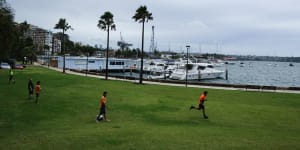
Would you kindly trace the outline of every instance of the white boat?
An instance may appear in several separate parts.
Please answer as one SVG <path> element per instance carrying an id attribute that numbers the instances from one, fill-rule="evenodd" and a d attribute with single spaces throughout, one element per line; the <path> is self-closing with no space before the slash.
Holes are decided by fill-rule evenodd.
<path id="1" fill-rule="evenodd" d="M 148 74 L 147 79 L 163 79 L 167 78 L 167 75 L 149 75 Z"/>
<path id="2" fill-rule="evenodd" d="M 206 63 L 190 63 L 192 64 L 185 65 L 185 66 L 175 70 L 172 73 L 170 76 L 171 79 L 180 80 L 186 80 L 186 69 L 188 69 L 187 73 L 187 80 L 194 80 L 207 79 L 211 79 L 220 78 L 224 71 L 221 71 L 214 68 L 213 65 Z"/>
<path id="3" fill-rule="evenodd" d="M 166 67 L 165 63 L 161 60 L 146 60 L 144 64 L 143 71 L 150 74 L 159 75 L 163 73 L 165 71 Z"/>
<path id="4" fill-rule="evenodd" d="M 234 65 L 236 63 L 231 61 L 227 61 L 223 64 L 230 65 Z"/>
<path id="5" fill-rule="evenodd" d="M 187 63 L 187 59 L 182 59 L 181 57 L 180 59 L 176 60 L 173 62 L 168 62 L 167 65 L 166 72 L 171 73 L 175 71 L 175 70 L 180 68 L 184 68 L 185 64 Z M 188 58 L 188 63 L 190 64 L 194 63 L 189 59 Z"/>
<path id="6" fill-rule="evenodd" d="M 68 56 L 69 57 L 65 57 L 65 68 L 69 69 L 82 70 L 105 70 L 106 68 L 106 58 L 88 57 Z M 131 68 L 134 64 L 136 68 L 136 62 L 135 60 L 125 59 L 113 58 L 109 58 L 108 61 L 108 68 L 110 71 L 123 70 L 128 70 L 133 68 Z M 63 68 L 63 57 L 59 57 L 57 58 L 58 68 Z"/>

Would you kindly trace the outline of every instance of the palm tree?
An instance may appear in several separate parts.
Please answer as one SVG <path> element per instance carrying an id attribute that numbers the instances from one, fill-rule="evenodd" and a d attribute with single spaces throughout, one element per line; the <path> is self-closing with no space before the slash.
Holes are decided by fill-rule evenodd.
<path id="1" fill-rule="evenodd" d="M 143 72 L 143 64 L 144 48 L 144 23 L 147 22 L 149 21 L 147 20 L 153 20 L 152 13 L 148 12 L 147 7 L 145 6 L 140 6 L 136 11 L 135 15 L 132 18 L 137 22 L 142 23 L 142 47 L 141 60 L 140 77 L 139 83 L 142 84 Z"/>
<path id="2" fill-rule="evenodd" d="M 60 18 L 58 23 L 55 25 L 54 29 L 62 29 L 63 33 L 62 31 L 63 35 L 62 41 L 63 43 L 63 73 L 65 73 L 65 32 L 69 29 L 73 30 L 73 29 L 66 21 L 66 19 L 62 18 Z"/>
<path id="3" fill-rule="evenodd" d="M 105 78 L 107 81 L 108 75 L 108 58 L 109 42 L 109 31 L 112 30 L 116 30 L 116 25 L 114 23 L 113 18 L 113 14 L 111 12 L 107 11 L 100 17 L 100 20 L 98 21 L 98 25 L 97 25 L 99 29 L 106 31 L 107 31 L 107 42 L 106 59 L 106 73 Z"/>

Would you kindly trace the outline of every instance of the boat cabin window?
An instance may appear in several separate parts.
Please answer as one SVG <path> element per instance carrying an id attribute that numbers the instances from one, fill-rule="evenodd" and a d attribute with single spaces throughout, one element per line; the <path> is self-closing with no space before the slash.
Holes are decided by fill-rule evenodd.
<path id="1" fill-rule="evenodd" d="M 124 62 L 116 62 L 112 61 L 111 63 L 110 61 L 110 65 L 124 65 Z"/>
<path id="2" fill-rule="evenodd" d="M 213 65 L 208 65 L 207 68 L 214 68 Z"/>
<path id="3" fill-rule="evenodd" d="M 89 60 L 88 63 L 95 63 L 95 61 L 93 60 Z"/>
<path id="4" fill-rule="evenodd" d="M 116 65 L 124 65 L 124 62 L 116 62 Z"/>
<path id="5" fill-rule="evenodd" d="M 203 70 L 207 67 L 204 66 L 198 66 L 198 70 Z"/>
<path id="6" fill-rule="evenodd" d="M 187 70 L 191 70 L 193 67 L 193 65 L 191 64 L 186 64 L 186 66 Z"/>
<path id="7" fill-rule="evenodd" d="M 156 63 L 152 62 L 148 65 L 156 65 L 154 64 Z"/>

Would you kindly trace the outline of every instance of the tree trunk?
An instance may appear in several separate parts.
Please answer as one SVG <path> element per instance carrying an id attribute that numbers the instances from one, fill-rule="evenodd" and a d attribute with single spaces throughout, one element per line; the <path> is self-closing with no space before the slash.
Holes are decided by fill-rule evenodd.
<path id="1" fill-rule="evenodd" d="M 146 21 L 143 21 L 142 28 L 142 44 L 141 59 L 141 63 L 140 74 L 140 78 L 139 83 L 142 84 L 143 80 L 143 64 L 144 50 L 144 22 Z"/>
<path id="2" fill-rule="evenodd" d="M 65 31 L 63 28 L 63 73 L 65 73 L 65 38 L 64 31 Z"/>
<path id="3" fill-rule="evenodd" d="M 109 28 L 108 26 L 107 37 L 107 44 L 106 57 L 106 71 L 105 78 L 107 81 L 108 77 L 108 58 L 109 44 Z"/>

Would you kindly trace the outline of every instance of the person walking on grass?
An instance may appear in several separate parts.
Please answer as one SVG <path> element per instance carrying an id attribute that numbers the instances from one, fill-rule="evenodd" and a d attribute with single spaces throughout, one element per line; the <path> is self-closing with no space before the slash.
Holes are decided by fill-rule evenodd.
<path id="1" fill-rule="evenodd" d="M 41 89 L 40 81 L 37 81 L 36 85 L 35 86 L 36 100 L 36 104 L 38 104 L 38 100 L 42 87 Z"/>
<path id="2" fill-rule="evenodd" d="M 98 115 L 97 116 L 96 121 L 98 122 L 104 119 L 104 121 L 108 121 L 107 122 L 111 120 L 107 119 L 106 114 L 106 109 L 107 105 L 106 107 L 107 98 L 106 100 L 107 94 L 106 90 L 104 93 L 103 91 L 103 94 L 99 102 L 99 107 L 100 111 Z"/>
<path id="3" fill-rule="evenodd" d="M 29 95 L 29 99 L 32 99 L 34 88 L 33 82 L 31 78 L 30 78 L 28 82 L 28 87 Z"/>
<path id="4" fill-rule="evenodd" d="M 15 84 L 14 73 L 12 69 L 10 69 L 9 72 L 9 85 L 12 81 L 14 85 Z"/>
<path id="5" fill-rule="evenodd" d="M 205 109 L 204 102 L 208 100 L 206 99 L 207 95 L 207 91 L 204 91 L 201 95 L 199 99 L 199 103 L 198 107 L 192 106 L 190 107 L 190 111 L 192 109 L 196 109 L 200 111 L 202 108 L 203 116 L 206 120 L 207 118 L 208 120 L 208 116 L 206 116 L 205 111 Z"/>

